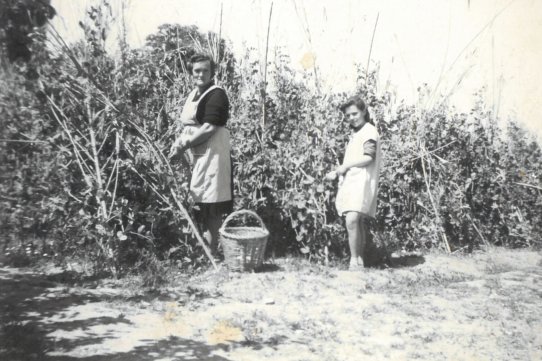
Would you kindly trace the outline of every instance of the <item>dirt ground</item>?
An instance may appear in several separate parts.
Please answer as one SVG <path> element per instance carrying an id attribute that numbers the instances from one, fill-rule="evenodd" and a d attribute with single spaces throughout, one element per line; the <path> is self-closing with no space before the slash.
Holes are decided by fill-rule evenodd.
<path id="1" fill-rule="evenodd" d="M 493 249 L 468 255 L 430 255 L 398 258 L 397 267 L 350 272 L 339 267 L 323 267 L 298 259 L 279 259 L 266 266 L 263 272 L 243 274 L 209 270 L 189 279 L 180 277 L 176 285 L 156 294 L 141 292 L 130 279 L 80 282 L 68 272 L 52 269 L 42 270 L 0 267 L 0 359 L 8 361 L 25 360 L 79 360 L 87 361 L 131 360 L 290 360 L 294 361 L 311 360 L 542 360 L 542 257 L 540 252 Z"/>

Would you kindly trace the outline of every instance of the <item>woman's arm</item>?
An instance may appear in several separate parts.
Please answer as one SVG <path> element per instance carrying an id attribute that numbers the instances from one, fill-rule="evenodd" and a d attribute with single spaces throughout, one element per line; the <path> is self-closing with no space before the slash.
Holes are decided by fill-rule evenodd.
<path id="1" fill-rule="evenodd" d="M 218 130 L 219 126 L 208 123 L 204 123 L 202 126 L 189 137 L 187 137 L 180 145 L 181 151 L 195 146 L 205 142 Z"/>
<path id="2" fill-rule="evenodd" d="M 338 175 L 344 175 L 350 168 L 357 167 L 365 167 L 371 164 L 374 160 L 374 158 L 369 155 L 363 155 L 359 161 L 352 162 L 344 164 L 338 167 L 335 171 Z"/>
<path id="3" fill-rule="evenodd" d="M 337 168 L 335 172 L 339 175 L 344 175 L 350 168 L 357 167 L 365 167 L 371 164 L 374 160 L 376 156 L 377 148 L 377 139 L 370 139 L 365 141 L 363 145 L 363 150 L 364 152 L 362 156 L 359 160 L 350 162 L 342 165 Z"/>
<path id="4" fill-rule="evenodd" d="M 178 137 L 174 143 L 173 143 L 168 156 L 170 158 L 176 155 L 180 152 L 183 152 L 189 148 L 193 147 L 206 141 L 218 130 L 218 126 L 207 123 L 204 123 L 200 128 L 189 137 L 185 138 Z"/>

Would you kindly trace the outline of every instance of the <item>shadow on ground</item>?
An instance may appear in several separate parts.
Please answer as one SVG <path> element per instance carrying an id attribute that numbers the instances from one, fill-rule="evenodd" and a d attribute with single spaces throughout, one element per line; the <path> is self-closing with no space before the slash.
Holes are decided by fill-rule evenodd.
<path id="1" fill-rule="evenodd" d="M 413 254 L 407 255 L 402 255 L 395 257 L 392 255 L 390 258 L 390 267 L 395 268 L 409 267 L 413 267 L 424 263 L 426 259 L 421 255 Z"/>
<path id="2" fill-rule="evenodd" d="M 115 335 L 107 334 L 94 335 L 84 331 L 77 337 L 65 338 L 51 337 L 50 334 L 59 330 L 70 332 L 76 330 L 87 330 L 97 325 L 110 325 L 131 323 L 121 315 L 115 317 L 63 318 L 62 314 L 68 308 L 95 302 L 113 300 L 114 296 L 75 293 L 64 285 L 53 282 L 44 275 L 24 271 L 18 272 L 13 269 L 0 268 L 0 360 L 19 361 L 70 360 L 97 361 L 170 359 L 179 360 L 229 360 L 214 353 L 222 348 L 176 337 L 159 340 L 144 340 L 144 345 L 138 346 L 127 352 L 104 354 L 83 357 L 63 356 L 72 350 L 89 345 L 101 344 L 108 339 L 116 339 Z"/>
<path id="3" fill-rule="evenodd" d="M 136 347 L 131 352 L 118 353 L 75 358 L 67 356 L 49 356 L 44 360 L 51 361 L 66 361 L 70 360 L 91 361 L 148 361 L 160 359 L 183 360 L 198 360 L 221 361 L 230 361 L 230 359 L 214 354 L 222 348 L 218 346 L 209 346 L 205 344 L 191 340 L 175 337 L 171 337 L 166 340 L 161 340 L 153 342 L 148 345 Z"/>
<path id="4" fill-rule="evenodd" d="M 367 241 L 367 243 L 364 252 L 364 261 L 365 267 L 376 268 L 393 268 L 412 267 L 425 263 L 425 258 L 421 254 L 416 252 L 406 253 L 393 253 L 383 244 L 376 244 L 372 238 Z"/>
<path id="5" fill-rule="evenodd" d="M 269 264 L 262 264 L 262 266 L 257 269 L 256 272 L 261 273 L 267 273 L 279 271 L 282 270 L 280 269 L 282 268 L 275 264 L 267 263 Z"/>

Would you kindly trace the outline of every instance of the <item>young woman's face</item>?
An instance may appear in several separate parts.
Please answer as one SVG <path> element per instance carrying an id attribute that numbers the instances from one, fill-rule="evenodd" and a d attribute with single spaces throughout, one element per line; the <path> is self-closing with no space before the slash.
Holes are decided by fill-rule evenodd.
<path id="1" fill-rule="evenodd" d="M 351 128 L 356 129 L 360 129 L 365 123 L 365 119 L 366 111 L 361 111 L 356 105 L 352 105 L 348 107 L 344 110 L 344 115 L 346 119 L 349 123 Z"/>
<path id="2" fill-rule="evenodd" d="M 193 64 L 192 74 L 194 78 L 195 84 L 197 87 L 202 88 L 210 84 L 212 80 L 211 73 L 211 66 L 210 61 L 206 60 L 207 61 L 198 62 Z"/>

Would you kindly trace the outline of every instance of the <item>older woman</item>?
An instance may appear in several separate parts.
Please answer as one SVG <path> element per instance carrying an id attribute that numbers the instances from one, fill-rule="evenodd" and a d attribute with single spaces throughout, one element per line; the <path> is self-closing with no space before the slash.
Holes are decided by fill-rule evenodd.
<path id="1" fill-rule="evenodd" d="M 350 253 L 351 251 L 350 269 L 355 270 L 363 268 L 363 253 L 367 239 L 366 218 L 374 218 L 376 213 L 377 192 L 381 155 L 379 135 L 370 117 L 369 111 L 364 101 L 358 95 L 348 99 L 340 108 L 354 133 L 351 137 L 346 149 L 343 163 L 334 171 L 327 175 L 329 180 L 339 176 L 339 187 L 336 199 L 336 207 L 339 214 L 344 217 L 348 234 Z"/>
<path id="2" fill-rule="evenodd" d="M 192 167 L 192 174 L 190 184 L 191 194 L 197 205 L 200 220 L 203 226 L 204 234 L 211 246 L 212 251 L 216 253 L 218 242 L 218 232 L 224 215 L 232 210 L 233 194 L 230 137 L 229 130 L 225 127 L 229 116 L 229 102 L 226 92 L 220 87 L 214 84 L 215 64 L 210 56 L 203 54 L 196 54 L 190 59 L 189 68 L 193 77 L 196 87 L 188 96 L 184 105 L 180 118 L 183 127 L 182 132 L 173 145 L 170 153 L 170 157 L 180 152 L 186 151 Z"/>

